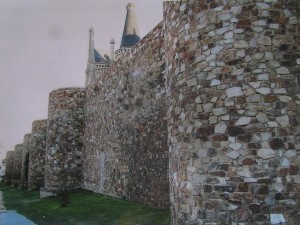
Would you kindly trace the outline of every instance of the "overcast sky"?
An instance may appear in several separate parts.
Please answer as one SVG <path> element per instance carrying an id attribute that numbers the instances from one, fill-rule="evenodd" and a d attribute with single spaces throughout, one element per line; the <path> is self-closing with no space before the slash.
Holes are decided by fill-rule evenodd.
<path id="1" fill-rule="evenodd" d="M 115 39 L 117 48 L 120 44 L 126 13 L 126 6 L 129 1 L 121 0 L 0 0 L 0 74 L 1 78 L 0 85 L 0 159 L 5 158 L 6 151 L 14 149 L 14 145 L 23 142 L 24 134 L 31 132 L 32 121 L 47 118 L 48 96 L 51 90 L 64 87 L 77 87 L 84 86 L 85 70 L 87 65 L 89 28 L 93 26 L 95 33 L 95 48 L 109 51 L 109 43 L 111 38 Z M 145 35 L 161 21 L 163 12 L 161 0 L 138 0 L 132 1 L 136 6 L 135 10 L 141 37 Z"/>

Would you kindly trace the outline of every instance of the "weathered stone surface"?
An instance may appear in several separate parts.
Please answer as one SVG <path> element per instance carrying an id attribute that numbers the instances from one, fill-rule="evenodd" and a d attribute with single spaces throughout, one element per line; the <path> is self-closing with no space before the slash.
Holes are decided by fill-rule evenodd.
<path id="1" fill-rule="evenodd" d="M 23 143 L 22 160 L 21 174 L 20 181 L 20 186 L 23 190 L 27 190 L 28 186 L 28 179 L 29 161 L 29 155 L 31 147 L 31 134 L 25 134 L 24 136 Z"/>
<path id="2" fill-rule="evenodd" d="M 275 152 L 271 149 L 266 148 L 262 148 L 258 150 L 257 155 L 262 158 L 265 159 L 267 159 L 275 157 Z"/>
<path id="3" fill-rule="evenodd" d="M 45 165 L 46 147 L 47 125 L 47 120 L 36 120 L 38 121 L 33 121 L 32 126 L 31 141 L 31 145 L 29 157 L 28 183 L 28 188 L 29 190 L 34 189 L 38 189 L 42 187 L 44 187 Z"/>
<path id="4" fill-rule="evenodd" d="M 21 172 L 22 164 L 23 144 L 18 144 L 16 145 L 15 146 L 15 151 L 13 169 L 12 181 L 12 185 L 18 187 L 20 186 Z"/>
<path id="5" fill-rule="evenodd" d="M 45 188 L 49 190 L 59 191 L 65 189 L 75 189 L 81 186 L 82 174 L 82 147 L 83 125 L 84 114 L 83 110 L 85 97 L 85 91 L 81 88 L 66 88 L 54 90 L 50 93 L 49 97 L 48 118 L 46 146 L 45 171 Z"/>
<path id="6" fill-rule="evenodd" d="M 15 151 L 9 151 L 6 153 L 6 157 L 5 160 L 6 158 L 5 165 L 6 166 L 5 173 L 5 181 L 4 179 L 5 184 L 10 185 L 12 184 L 13 178 L 14 159 L 15 157 Z"/>

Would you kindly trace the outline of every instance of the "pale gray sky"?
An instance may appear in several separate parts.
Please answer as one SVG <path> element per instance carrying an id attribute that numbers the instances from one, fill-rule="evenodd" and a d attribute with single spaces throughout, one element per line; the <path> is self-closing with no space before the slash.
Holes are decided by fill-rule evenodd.
<path id="1" fill-rule="evenodd" d="M 24 134 L 31 132 L 32 121 L 47 118 L 48 95 L 51 90 L 63 87 L 84 86 L 85 71 L 87 63 L 89 27 L 94 27 L 96 48 L 109 50 L 109 43 L 111 38 L 116 39 L 116 48 L 119 47 L 122 34 L 128 1 L 122 0 L 0 0 L 0 74 L 1 78 L 0 87 L 0 160 L 5 157 L 6 151 L 13 150 L 15 144 L 22 143 Z M 163 12 L 162 5 L 162 0 L 136 0 L 132 1 L 136 6 L 136 14 L 141 37 L 145 35 L 161 21 Z"/>

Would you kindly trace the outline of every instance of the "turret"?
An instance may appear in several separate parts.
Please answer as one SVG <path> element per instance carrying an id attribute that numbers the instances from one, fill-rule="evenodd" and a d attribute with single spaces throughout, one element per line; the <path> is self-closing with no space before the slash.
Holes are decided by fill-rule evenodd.
<path id="1" fill-rule="evenodd" d="M 117 59 L 121 57 L 125 52 L 129 51 L 131 47 L 135 45 L 140 39 L 139 34 L 139 30 L 137 24 L 137 22 L 134 9 L 135 7 L 133 3 L 128 3 L 127 8 L 126 6 L 127 12 L 123 33 L 121 42 L 120 49 L 117 50 L 115 54 L 115 58 Z"/>
<path id="2" fill-rule="evenodd" d="M 94 40 L 94 32 L 93 28 L 90 28 L 89 33 L 89 52 L 88 63 L 86 73 L 86 79 L 85 86 L 87 86 L 95 80 L 94 68 L 95 60 Z"/>
<path id="3" fill-rule="evenodd" d="M 112 38 L 110 42 L 110 58 L 112 59 L 110 59 L 113 63 L 114 59 L 114 50 L 115 40 Z"/>

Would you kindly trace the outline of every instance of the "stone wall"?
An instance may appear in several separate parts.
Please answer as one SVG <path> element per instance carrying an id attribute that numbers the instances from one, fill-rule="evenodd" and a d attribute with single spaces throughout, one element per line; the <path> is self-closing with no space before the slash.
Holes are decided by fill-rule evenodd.
<path id="1" fill-rule="evenodd" d="M 30 150 L 29 159 L 28 184 L 28 188 L 29 190 L 34 189 L 39 189 L 39 188 L 44 186 L 45 166 L 46 145 L 47 127 L 47 120 L 37 120 L 32 123 L 32 125 L 31 146 Z"/>
<path id="2" fill-rule="evenodd" d="M 20 181 L 20 185 L 23 189 L 27 190 L 28 182 L 28 177 L 29 159 L 29 154 L 31 146 L 31 134 L 25 134 L 24 136 L 23 143 L 22 160 L 21 174 Z"/>
<path id="3" fill-rule="evenodd" d="M 5 164 L 6 168 L 5 169 L 5 184 L 10 185 L 12 184 L 13 174 L 14 161 L 15 153 L 14 151 L 8 151 L 6 155 L 6 159 Z"/>
<path id="4" fill-rule="evenodd" d="M 162 23 L 155 28 L 122 58 L 113 63 L 105 74 L 98 78 L 95 83 L 87 87 L 85 111 L 86 120 L 85 124 L 84 155 L 84 165 L 83 170 L 84 174 L 83 187 L 96 192 L 123 198 L 159 207 L 164 207 L 168 205 L 169 199 L 167 136 L 164 67 L 162 28 Z"/>
<path id="5" fill-rule="evenodd" d="M 300 41 L 300 30 L 299 0 L 268 0 L 254 1 L 246 0 L 226 1 L 190 0 L 185 2 L 168 2 L 164 3 L 165 42 L 167 77 L 168 121 L 170 161 L 171 205 L 173 224 L 276 224 L 280 222 L 291 224 L 299 224 L 299 214 L 300 178 L 299 173 L 300 155 L 299 129 L 300 93 L 299 85 L 300 65 L 299 47 Z"/>
<path id="6" fill-rule="evenodd" d="M 18 144 L 16 145 L 15 146 L 15 151 L 14 149 L 15 154 L 14 159 L 13 171 L 12 180 L 12 185 L 18 187 L 19 187 L 20 183 L 21 174 L 22 160 L 23 144 Z"/>
<path id="7" fill-rule="evenodd" d="M 83 110 L 84 104 L 85 92 L 83 88 L 63 88 L 51 92 L 49 96 L 48 125 L 46 144 L 45 175 L 45 188 L 48 190 L 73 189 L 81 186 L 82 172 L 82 140 L 83 132 L 84 114 Z"/>

